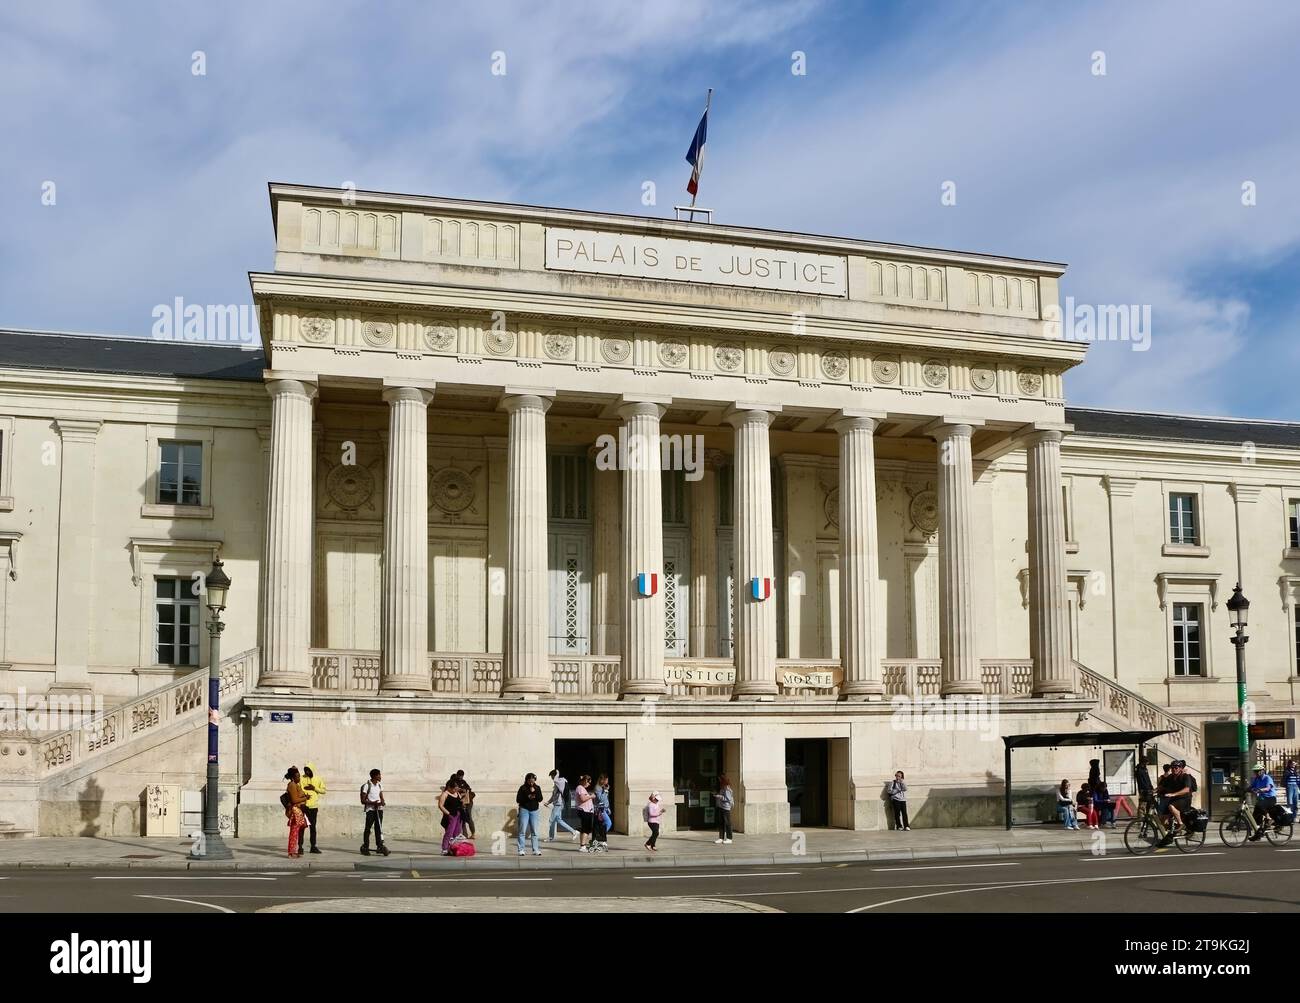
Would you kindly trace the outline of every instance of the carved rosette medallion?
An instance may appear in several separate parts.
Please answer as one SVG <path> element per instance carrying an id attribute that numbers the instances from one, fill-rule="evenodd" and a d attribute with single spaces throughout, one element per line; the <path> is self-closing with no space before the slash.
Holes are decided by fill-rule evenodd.
<path id="1" fill-rule="evenodd" d="M 719 369 L 728 372 L 738 372 L 743 365 L 744 355 L 742 348 L 735 344 L 728 343 L 719 346 L 714 350 L 715 362 Z"/>
<path id="2" fill-rule="evenodd" d="M 938 360 L 931 360 L 924 363 L 922 371 L 922 376 L 925 383 L 932 388 L 942 388 L 948 383 L 948 368 L 946 364 Z"/>
<path id="3" fill-rule="evenodd" d="M 994 388 L 996 380 L 996 376 L 993 370 L 985 368 L 973 368 L 970 373 L 970 378 L 972 386 L 977 390 L 982 391 L 988 391 Z"/>
<path id="4" fill-rule="evenodd" d="M 658 350 L 659 359 L 663 365 L 674 368 L 682 366 L 686 361 L 688 354 L 687 346 L 678 340 L 659 343 Z"/>
<path id="5" fill-rule="evenodd" d="M 849 362 L 845 353 L 837 351 L 831 351 L 823 354 L 821 360 L 821 368 L 824 374 L 831 380 L 841 380 L 848 374 Z"/>
<path id="6" fill-rule="evenodd" d="M 838 486 L 834 486 L 827 491 L 824 503 L 824 514 L 828 525 L 838 528 L 840 523 L 839 501 L 840 495 Z"/>
<path id="7" fill-rule="evenodd" d="M 385 321 L 368 321 L 362 325 L 362 334 L 363 340 L 372 347 L 385 347 L 393 342 L 395 331 L 395 324 Z"/>
<path id="8" fill-rule="evenodd" d="M 796 360 L 794 353 L 785 347 L 771 350 L 768 355 L 768 361 L 769 367 L 774 374 L 780 376 L 787 376 L 795 372 Z"/>
<path id="9" fill-rule="evenodd" d="M 1040 394 L 1042 386 L 1042 378 L 1041 374 L 1031 371 L 1021 371 L 1018 376 L 1018 384 L 1022 393 L 1032 396 Z"/>
<path id="10" fill-rule="evenodd" d="M 891 384 L 897 382 L 899 375 L 899 363 L 896 359 L 882 358 L 873 362 L 872 371 L 876 382 L 883 384 Z"/>
<path id="11" fill-rule="evenodd" d="M 425 328 L 423 335 L 424 343 L 429 350 L 436 352 L 450 352 L 456 344 L 457 333 L 456 328 L 449 325 L 433 325 Z"/>
<path id="12" fill-rule="evenodd" d="M 484 340 L 487 351 L 494 355 L 506 355 L 511 353 L 515 346 L 515 335 L 507 330 L 493 329 L 485 332 Z"/>
<path id="13" fill-rule="evenodd" d="M 632 345 L 630 340 L 622 338 L 602 338 L 600 345 L 601 355 L 606 362 L 613 364 L 619 364 L 627 362 L 632 356 Z"/>
<path id="14" fill-rule="evenodd" d="M 326 477 L 326 491 L 331 500 L 342 509 L 355 510 L 367 505 L 373 496 L 375 489 L 374 475 L 367 468 L 357 465 L 347 465 L 339 464 L 332 468 Z"/>
<path id="15" fill-rule="evenodd" d="M 937 530 L 939 518 L 937 494 L 934 490 L 927 488 L 916 493 L 912 496 L 908 512 L 910 520 L 916 529 L 927 536 L 933 535 Z"/>
<path id="16" fill-rule="evenodd" d="M 305 341 L 318 344 L 330 341 L 334 331 L 334 320 L 328 317 L 319 314 L 302 317 L 300 323 L 300 332 Z"/>
<path id="17" fill-rule="evenodd" d="M 473 505 L 476 492 L 474 481 L 470 474 L 463 470 L 453 467 L 445 467 L 433 473 L 430 480 L 430 500 L 438 509 L 448 514 L 458 514 Z"/>
<path id="18" fill-rule="evenodd" d="M 553 333 L 545 336 L 543 343 L 544 350 L 548 357 L 557 360 L 565 360 L 573 358 L 575 340 L 573 335 L 561 333 Z"/>

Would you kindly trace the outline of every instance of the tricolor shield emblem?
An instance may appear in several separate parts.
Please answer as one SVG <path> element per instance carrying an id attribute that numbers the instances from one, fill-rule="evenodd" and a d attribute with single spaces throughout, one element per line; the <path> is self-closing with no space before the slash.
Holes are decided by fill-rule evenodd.
<path id="1" fill-rule="evenodd" d="M 637 575 L 637 587 L 639 595 L 646 597 L 653 596 L 657 594 L 659 582 L 657 573 L 648 573 L 644 572 Z"/>
<path id="2" fill-rule="evenodd" d="M 761 601 L 768 599 L 771 595 L 772 579 L 769 577 L 755 577 L 751 579 L 751 593 L 754 600 Z"/>

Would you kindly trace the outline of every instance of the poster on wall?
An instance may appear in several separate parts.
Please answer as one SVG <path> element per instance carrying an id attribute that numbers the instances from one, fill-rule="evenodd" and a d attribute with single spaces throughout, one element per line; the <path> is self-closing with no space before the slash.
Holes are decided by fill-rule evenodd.
<path id="1" fill-rule="evenodd" d="M 1104 777 L 1108 786 L 1109 793 L 1113 796 L 1134 794 L 1134 773 L 1136 753 L 1134 749 L 1113 749 L 1104 751 L 1103 755 Z"/>

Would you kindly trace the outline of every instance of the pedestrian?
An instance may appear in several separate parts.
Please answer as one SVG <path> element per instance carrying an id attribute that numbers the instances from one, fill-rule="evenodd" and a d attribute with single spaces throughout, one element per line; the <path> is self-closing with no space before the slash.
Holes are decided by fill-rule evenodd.
<path id="1" fill-rule="evenodd" d="M 1288 758 L 1285 763 L 1283 773 L 1286 790 L 1287 804 L 1293 815 L 1300 815 L 1300 768 L 1294 758 Z"/>
<path id="2" fill-rule="evenodd" d="M 444 830 L 441 845 L 442 855 L 451 855 L 451 842 L 462 834 L 462 816 L 463 804 L 459 777 L 453 773 L 443 788 L 437 800 L 437 806 L 441 814 L 440 823 Z"/>
<path id="3" fill-rule="evenodd" d="M 718 817 L 719 835 L 714 844 L 731 844 L 733 837 L 731 815 L 735 803 L 734 794 L 728 778 L 724 773 L 718 776 L 718 790 L 714 795 Z"/>
<path id="4" fill-rule="evenodd" d="M 380 769 L 372 769 L 369 774 L 369 780 L 360 787 L 360 802 L 365 812 L 365 825 L 362 845 L 360 851 L 364 855 L 370 855 L 370 842 L 372 827 L 375 835 L 376 851 L 385 856 L 390 852 L 383 840 L 382 833 L 383 810 L 386 804 L 382 786 L 382 775 Z"/>
<path id="5" fill-rule="evenodd" d="M 575 792 L 575 803 L 580 813 L 580 827 L 579 852 L 590 852 L 590 845 L 594 828 L 595 796 L 589 789 L 592 780 L 589 775 L 584 774 L 579 777 Z"/>
<path id="6" fill-rule="evenodd" d="M 895 831 L 911 831 L 907 808 L 907 787 L 903 771 L 897 771 L 889 785 L 889 798 L 893 815 Z"/>
<path id="7" fill-rule="evenodd" d="M 307 795 L 307 800 L 303 809 L 308 822 L 307 828 L 310 832 L 310 852 L 314 854 L 323 852 L 317 847 L 318 825 L 318 811 L 321 797 L 327 792 L 326 783 L 316 770 L 312 762 L 307 762 L 303 770 L 302 789 Z M 299 855 L 302 855 L 303 847 L 300 834 Z"/>
<path id="8" fill-rule="evenodd" d="M 1086 781 L 1080 786 L 1076 799 L 1076 803 L 1078 815 L 1083 818 L 1087 828 L 1097 828 L 1097 814 L 1092 792 L 1091 785 Z"/>
<path id="9" fill-rule="evenodd" d="M 646 849 L 657 852 L 656 844 L 660 831 L 661 820 L 663 813 L 663 806 L 660 800 L 660 791 L 652 791 L 649 797 L 643 813 L 644 818 L 650 830 L 651 835 L 645 845 Z"/>
<path id="10" fill-rule="evenodd" d="M 556 837 L 557 826 L 561 827 L 571 834 L 574 841 L 579 840 L 579 833 L 562 818 L 566 800 L 565 793 L 568 783 L 567 779 L 561 775 L 557 769 L 553 769 L 548 775 L 553 785 L 551 794 L 546 803 L 551 808 L 550 812 L 547 842 L 553 842 Z"/>
<path id="11" fill-rule="evenodd" d="M 1249 788 L 1255 796 L 1256 802 L 1253 814 L 1254 820 L 1258 828 L 1249 838 L 1250 841 L 1257 841 L 1264 835 L 1263 823 L 1265 817 L 1277 803 L 1276 788 L 1272 777 L 1266 772 L 1264 763 L 1256 762 L 1253 767 L 1254 775 Z"/>
<path id="12" fill-rule="evenodd" d="M 470 839 L 475 839 L 476 831 L 472 816 L 472 810 L 475 794 L 466 780 L 463 769 L 457 771 L 455 775 L 458 781 L 459 793 L 461 800 L 461 831 Z"/>
<path id="13" fill-rule="evenodd" d="M 287 782 L 286 790 L 280 801 L 285 808 L 289 834 L 287 848 L 287 854 L 290 858 L 302 856 L 301 844 L 302 838 L 302 831 L 307 825 L 307 817 L 302 809 L 309 798 L 300 785 L 301 778 L 297 766 L 291 766 L 283 777 Z"/>
<path id="14" fill-rule="evenodd" d="M 517 847 L 519 856 L 525 856 L 525 838 L 527 831 L 531 828 L 533 855 L 541 855 L 539 843 L 540 811 L 543 795 L 535 774 L 530 772 L 526 776 L 517 793 L 518 816 Z"/>
<path id="15" fill-rule="evenodd" d="M 1078 821 L 1073 797 L 1070 793 L 1070 783 L 1068 779 L 1063 779 L 1057 793 L 1057 803 L 1058 811 L 1062 817 L 1066 828 L 1072 830 L 1078 830 Z"/>
<path id="16" fill-rule="evenodd" d="M 594 841 L 600 843 L 604 849 L 608 848 L 607 834 L 612 828 L 612 816 L 610 804 L 609 785 L 609 779 L 607 775 L 603 774 L 598 777 L 595 790 L 596 806 L 593 836 Z"/>

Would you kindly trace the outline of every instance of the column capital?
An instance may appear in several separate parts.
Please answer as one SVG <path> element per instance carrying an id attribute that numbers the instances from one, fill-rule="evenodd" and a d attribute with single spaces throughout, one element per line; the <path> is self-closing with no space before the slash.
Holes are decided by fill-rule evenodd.
<path id="1" fill-rule="evenodd" d="M 975 428 L 982 427 L 985 423 L 984 419 L 958 416 L 941 416 L 924 425 L 921 430 L 923 434 L 929 435 L 939 441 L 954 437 L 970 438 Z"/>
<path id="2" fill-rule="evenodd" d="M 722 419 L 734 427 L 738 428 L 742 425 L 751 424 L 761 424 L 769 427 L 776 414 L 782 411 L 782 406 L 737 401 L 726 409 Z"/>
<path id="3" fill-rule="evenodd" d="M 263 374 L 268 394 L 273 398 L 287 395 L 305 397 L 310 401 L 318 396 L 318 385 L 314 374 L 267 370 Z"/>
<path id="4" fill-rule="evenodd" d="M 519 411 L 539 411 L 543 414 L 549 410 L 553 402 L 554 391 L 527 390 L 511 388 L 507 388 L 499 403 L 499 407 L 508 413 L 513 413 Z"/>
<path id="5" fill-rule="evenodd" d="M 850 431 L 859 430 L 866 431 L 873 434 L 880 424 L 887 416 L 885 412 L 859 409 L 843 409 L 833 414 L 831 426 L 839 435 Z"/>
<path id="6" fill-rule="evenodd" d="M 634 399 L 630 400 L 625 397 L 624 402 L 615 410 L 619 417 L 626 421 L 632 418 L 641 416 L 654 418 L 655 421 L 659 421 L 667 411 L 667 406 L 653 399 L 638 400 Z"/>
<path id="7" fill-rule="evenodd" d="M 53 423 L 62 441 L 67 442 L 94 442 L 103 424 L 103 420 L 93 419 L 56 418 Z"/>
<path id="8" fill-rule="evenodd" d="M 1237 482 L 1231 482 L 1230 490 L 1236 502 L 1240 504 L 1251 504 L 1257 501 L 1263 489 L 1261 485 L 1250 485 Z"/>
<path id="9" fill-rule="evenodd" d="M 434 390 L 430 387 L 407 385 L 390 385 L 385 380 L 385 388 L 381 395 L 382 399 L 391 405 L 405 401 L 419 404 L 422 407 L 426 407 L 434 397 Z"/>
<path id="10" fill-rule="evenodd" d="M 1059 442 L 1074 431 L 1074 425 L 1067 423 L 1039 422 L 1024 426 L 1016 432 L 1026 447 L 1043 442 Z"/>
<path id="11" fill-rule="evenodd" d="M 1132 497 L 1139 478 L 1119 477 L 1107 473 L 1102 479 L 1105 487 L 1110 497 Z"/>

